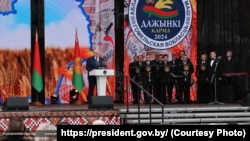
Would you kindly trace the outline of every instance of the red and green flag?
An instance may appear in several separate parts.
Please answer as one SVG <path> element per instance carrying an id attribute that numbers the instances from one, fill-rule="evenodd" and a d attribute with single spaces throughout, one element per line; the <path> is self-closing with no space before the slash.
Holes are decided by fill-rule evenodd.
<path id="1" fill-rule="evenodd" d="M 43 84 L 42 71 L 41 67 L 40 52 L 39 46 L 38 35 L 37 31 L 36 30 L 35 44 L 34 51 L 33 62 L 32 77 L 32 86 L 37 92 L 41 92 L 43 88 Z"/>
<path id="2" fill-rule="evenodd" d="M 73 75 L 73 79 L 72 81 L 73 85 L 77 91 L 78 90 L 80 92 L 82 91 L 84 87 L 84 83 L 83 79 L 82 70 L 81 59 L 79 46 L 78 35 L 76 30 L 75 38 L 75 42 L 74 57 Z"/>

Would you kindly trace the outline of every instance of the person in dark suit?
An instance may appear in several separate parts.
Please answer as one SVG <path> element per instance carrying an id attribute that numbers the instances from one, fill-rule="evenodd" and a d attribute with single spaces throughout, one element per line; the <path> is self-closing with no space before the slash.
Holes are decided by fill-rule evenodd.
<path id="1" fill-rule="evenodd" d="M 134 56 L 133 59 L 133 63 L 132 61 L 129 65 L 129 72 L 130 78 L 134 80 L 135 82 L 139 82 L 137 80 L 137 76 L 139 72 L 140 74 L 140 68 L 138 60 L 138 56 Z M 134 104 L 138 103 L 138 91 L 139 93 L 137 85 L 131 81 L 130 84 L 131 84 L 131 88 L 133 97 L 133 102 Z"/>
<path id="2" fill-rule="evenodd" d="M 182 77 L 180 78 L 179 85 L 179 95 L 176 96 L 177 100 L 178 103 L 182 103 L 186 104 L 190 103 L 190 88 L 192 84 L 192 80 L 191 75 L 194 71 L 194 67 L 192 63 L 188 58 L 187 55 L 183 55 L 182 59 L 179 65 L 179 75 L 180 73 Z M 181 94 L 184 93 L 183 95 Z"/>
<path id="3" fill-rule="evenodd" d="M 98 69 L 106 67 L 106 64 L 104 58 L 100 57 L 100 53 L 98 49 L 94 49 L 93 52 L 94 52 L 94 56 L 91 57 L 87 59 L 86 66 L 86 68 L 88 72 L 88 77 L 89 87 L 87 99 L 89 104 L 90 103 L 92 102 L 91 99 L 93 95 L 94 89 L 96 85 L 96 76 L 91 76 L 90 77 L 89 72 L 95 69 Z M 107 84 L 102 84 L 105 85 Z"/>
<path id="4" fill-rule="evenodd" d="M 222 73 L 235 73 L 239 72 L 239 63 L 237 57 L 236 59 L 234 55 L 233 57 L 233 52 L 232 50 L 228 50 L 227 52 L 226 50 L 226 56 L 222 58 L 221 62 L 222 64 Z"/>
<path id="5" fill-rule="evenodd" d="M 196 76 L 198 81 L 197 85 L 198 83 L 197 96 L 197 102 L 200 103 L 208 103 L 209 101 L 208 102 L 209 96 L 209 94 L 207 89 L 209 85 L 208 77 L 208 73 L 209 63 L 207 58 L 207 54 L 205 53 L 203 53 L 202 55 L 201 53 L 200 60 L 197 64 L 196 69 Z"/>
<path id="6" fill-rule="evenodd" d="M 239 64 L 238 59 L 233 56 L 233 51 L 231 50 L 227 50 L 226 53 L 225 57 L 223 57 L 221 61 L 222 71 L 223 74 L 228 73 L 235 73 L 239 72 Z M 237 82 L 238 82 L 236 77 L 232 76 L 225 76 L 224 74 L 223 85 L 223 86 L 224 91 L 225 89 L 230 90 L 231 97 L 229 96 L 221 99 L 225 100 L 225 102 L 231 102 L 235 101 L 240 94 L 237 94 L 238 91 L 240 91 L 239 86 Z M 229 98 L 230 97 L 230 99 L 226 99 Z"/>
<path id="7" fill-rule="evenodd" d="M 158 80 L 160 79 L 160 72 L 161 72 L 160 68 L 163 62 L 163 55 L 161 54 L 159 54 L 156 61 L 155 62 L 156 67 L 154 68 L 156 68 L 155 73 L 155 79 Z M 155 81 L 154 86 L 154 90 L 155 98 L 159 100 L 160 101 L 161 101 L 160 98 L 161 98 L 160 95 L 161 95 L 160 88 L 160 83 L 159 81 Z"/>
<path id="8" fill-rule="evenodd" d="M 178 63 L 182 61 L 184 54 L 185 56 L 185 52 L 186 51 L 182 50 L 179 52 L 179 56 L 176 60 Z"/>
<path id="9" fill-rule="evenodd" d="M 172 73 L 171 70 L 171 65 L 168 59 L 169 58 L 168 55 L 164 55 L 163 60 L 163 62 L 161 64 L 159 76 L 159 79 L 158 79 L 160 83 L 160 94 L 159 98 L 162 103 L 165 104 L 166 102 L 166 93 L 167 91 L 168 99 L 168 103 L 172 103 L 172 95 L 173 85 L 174 87 L 173 79 L 171 73 Z"/>
<path id="10" fill-rule="evenodd" d="M 154 92 L 155 73 L 155 62 L 153 61 L 152 60 L 150 55 L 147 55 L 145 60 L 142 65 L 142 84 L 144 89 L 152 95 L 155 95 Z M 150 103 L 152 99 L 151 98 L 148 94 L 144 92 L 144 102 L 148 104 L 149 103 Z"/>
<path id="11" fill-rule="evenodd" d="M 179 95 L 179 87 L 178 82 L 180 78 L 176 77 L 177 76 L 181 74 L 178 73 L 178 69 L 179 65 L 177 59 L 178 59 L 176 55 L 174 53 L 172 56 L 172 59 L 169 63 L 171 67 L 171 73 L 173 81 L 174 88 L 173 86 L 174 89 L 175 88 L 176 93 L 174 98 L 172 98 L 172 100 L 176 99 L 176 95 Z M 171 92 L 174 90 L 172 88 Z"/>
<path id="12" fill-rule="evenodd" d="M 182 49 L 179 53 L 179 58 L 176 59 L 177 63 L 181 63 L 183 59 L 183 56 L 186 55 L 185 51 L 183 50 Z M 189 62 L 190 61 L 189 57 L 187 61 Z"/>
<path id="13" fill-rule="evenodd" d="M 3 133 L 4 137 L 3 135 L 0 140 L 3 141 L 33 141 L 33 137 L 31 136 L 25 136 L 25 133 L 28 133 L 25 126 L 24 121 L 22 118 L 15 117 L 11 117 L 9 120 L 8 127 L 4 134 Z"/>
<path id="14" fill-rule="evenodd" d="M 212 103 L 215 99 L 215 98 L 219 100 L 221 99 L 221 83 L 223 75 L 222 72 L 221 63 L 219 58 L 217 58 L 217 56 L 216 51 L 211 51 L 210 54 L 210 58 L 208 72 L 208 80 L 210 85 L 209 88 L 209 93 L 210 97 L 209 99 Z M 216 91 L 215 89 L 216 86 Z"/>

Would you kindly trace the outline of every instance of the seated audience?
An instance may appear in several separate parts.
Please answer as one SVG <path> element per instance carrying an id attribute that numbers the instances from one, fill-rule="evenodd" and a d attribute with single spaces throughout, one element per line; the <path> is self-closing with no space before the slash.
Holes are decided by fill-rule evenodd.
<path id="1" fill-rule="evenodd" d="M 23 119 L 16 117 L 12 118 L 9 119 L 8 127 L 5 133 L 4 132 L 5 136 L 0 140 L 3 141 L 31 141 L 31 137 L 27 136 L 25 136 L 25 133 L 26 129 L 25 125 L 23 121 Z"/>
<path id="2" fill-rule="evenodd" d="M 61 121 L 63 122 L 60 122 L 56 125 L 70 125 L 70 123 L 69 122 Z"/>
<path id="3" fill-rule="evenodd" d="M 91 124 L 94 125 L 105 125 L 107 124 L 103 121 L 99 119 L 97 120 L 96 120 Z"/>
<path id="4" fill-rule="evenodd" d="M 51 135 L 54 133 L 50 131 L 55 131 L 55 134 L 56 133 L 56 129 L 57 129 L 55 125 L 53 124 L 47 123 L 43 123 L 41 124 L 40 124 L 36 131 L 36 134 L 35 141 L 56 141 L 57 139 L 57 138 L 56 134 L 55 135 Z M 47 136 L 45 134 L 47 133 L 51 133 L 51 134 Z"/>

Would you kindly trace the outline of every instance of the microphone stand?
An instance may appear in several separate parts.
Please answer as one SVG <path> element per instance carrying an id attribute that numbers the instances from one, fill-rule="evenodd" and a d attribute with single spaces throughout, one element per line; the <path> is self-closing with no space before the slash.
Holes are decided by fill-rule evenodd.
<path id="1" fill-rule="evenodd" d="M 216 64 L 213 75 L 211 81 L 212 84 L 214 80 L 215 85 L 214 83 L 215 87 L 214 85 L 215 89 L 214 87 L 215 91 L 214 89 L 215 92 L 214 97 L 214 102 L 209 103 L 209 105 L 216 104 L 225 104 L 223 103 L 218 101 L 217 98 L 217 77 L 216 73 L 219 60 L 216 60 Z"/>

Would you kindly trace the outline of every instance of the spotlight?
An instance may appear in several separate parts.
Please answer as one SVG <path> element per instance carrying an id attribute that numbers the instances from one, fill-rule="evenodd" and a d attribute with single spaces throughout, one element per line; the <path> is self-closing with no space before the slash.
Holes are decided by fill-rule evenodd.
<path id="1" fill-rule="evenodd" d="M 51 104 L 58 104 L 58 95 L 54 93 L 55 94 L 52 94 L 50 98 L 51 100 Z"/>
<path id="2" fill-rule="evenodd" d="M 79 94 L 78 90 L 74 89 L 70 90 L 70 102 L 71 104 L 77 101 L 78 100 L 78 96 Z"/>

